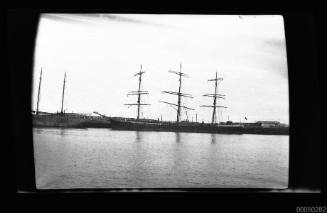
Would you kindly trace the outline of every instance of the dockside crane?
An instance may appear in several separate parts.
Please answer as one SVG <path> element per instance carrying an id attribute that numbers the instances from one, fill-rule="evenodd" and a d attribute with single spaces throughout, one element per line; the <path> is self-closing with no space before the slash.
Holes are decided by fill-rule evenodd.
<path id="1" fill-rule="evenodd" d="M 140 65 L 140 71 L 133 76 L 139 76 L 139 81 L 138 90 L 136 91 L 130 91 L 127 95 L 127 96 L 132 95 L 136 95 L 138 96 L 137 103 L 129 104 L 125 104 L 123 105 L 133 106 L 137 106 L 137 120 L 141 119 L 140 118 L 140 107 L 143 105 L 151 105 L 149 104 L 141 103 L 141 95 L 145 95 L 150 93 L 147 91 L 142 91 L 141 89 L 142 75 L 146 72 L 142 70 L 142 65 Z"/>
<path id="2" fill-rule="evenodd" d="M 178 92 L 170 91 L 162 91 L 162 93 L 172 94 L 173 95 L 178 95 L 177 104 L 167 102 L 163 101 L 160 101 L 160 102 L 171 105 L 176 107 L 177 105 L 177 113 L 176 124 L 179 125 L 180 118 L 181 112 L 181 108 L 183 108 L 189 110 L 194 110 L 194 109 L 181 105 L 181 97 L 194 98 L 189 94 L 185 93 L 181 93 L 182 79 L 182 77 L 189 77 L 188 75 L 182 72 L 182 66 L 180 63 L 180 69 L 178 73 L 178 71 L 170 70 L 168 72 L 175 74 L 179 76 L 179 87 Z"/>
<path id="3" fill-rule="evenodd" d="M 215 87 L 214 94 L 204 94 L 203 96 L 209 97 L 213 97 L 213 105 L 202 105 L 199 107 L 211 107 L 213 108 L 212 119 L 212 123 L 213 125 L 216 121 L 216 108 L 228 108 L 225 106 L 217 105 L 217 98 L 224 99 L 225 99 L 225 95 L 221 94 L 218 93 L 218 82 L 223 80 L 223 78 L 219 78 L 217 77 L 217 73 L 216 71 L 216 75 L 214 79 L 210 79 L 207 81 L 214 81 L 215 83 Z"/>

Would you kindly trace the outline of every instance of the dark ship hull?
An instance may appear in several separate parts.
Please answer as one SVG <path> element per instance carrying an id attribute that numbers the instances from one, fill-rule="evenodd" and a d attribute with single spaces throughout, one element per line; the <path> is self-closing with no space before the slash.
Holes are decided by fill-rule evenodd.
<path id="1" fill-rule="evenodd" d="M 110 119 L 111 123 L 111 128 L 114 130 L 126 130 L 147 131 L 151 131 L 174 132 L 184 132 L 205 133 L 209 133 L 232 134 L 242 134 L 243 126 L 219 126 L 215 125 L 198 123 L 187 122 L 183 123 L 182 121 L 178 126 L 176 123 L 166 122 L 151 122 L 133 121 L 121 119 Z"/>
<path id="2" fill-rule="evenodd" d="M 102 119 L 93 119 L 92 117 L 84 116 L 61 115 L 59 114 L 50 114 L 48 115 L 33 115 L 33 121 L 32 119 L 33 125 L 33 127 L 48 128 L 110 128 L 111 126 L 110 122 L 108 120 Z"/>
<path id="3" fill-rule="evenodd" d="M 245 127 L 241 125 L 216 125 L 201 123 L 185 122 L 181 122 L 178 126 L 176 123 L 168 122 L 150 121 L 152 122 L 146 121 L 140 121 L 124 119 L 110 119 L 111 125 L 112 130 L 123 130 L 146 131 L 151 131 L 174 132 L 182 132 L 205 133 L 230 134 L 251 134 L 274 135 L 288 135 L 289 131 L 288 127 Z"/>
<path id="4" fill-rule="evenodd" d="M 243 132 L 243 134 L 252 134 L 269 135 L 289 135 L 289 127 L 244 127 Z"/>

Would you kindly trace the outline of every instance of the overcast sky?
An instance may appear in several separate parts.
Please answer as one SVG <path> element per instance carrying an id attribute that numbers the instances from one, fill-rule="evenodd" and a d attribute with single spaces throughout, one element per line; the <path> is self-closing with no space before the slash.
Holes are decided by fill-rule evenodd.
<path id="1" fill-rule="evenodd" d="M 136 103 L 137 96 L 125 96 L 130 91 L 138 89 L 138 78 L 132 76 L 139 71 L 141 63 L 146 72 L 143 76 L 142 89 L 149 91 L 149 95 L 142 96 L 142 102 L 152 104 L 142 107 L 143 117 L 158 119 L 161 115 L 164 120 L 176 120 L 176 110 L 170 106 L 159 102 L 159 100 L 177 103 L 177 96 L 160 93 L 164 90 L 178 91 L 178 76 L 168 72 L 168 70 L 179 70 L 179 64 L 182 63 L 182 71 L 188 74 L 191 78 L 183 78 L 182 92 L 193 94 L 193 99 L 183 98 L 181 103 L 196 110 L 187 112 L 189 118 L 195 120 L 195 113 L 198 113 L 198 121 L 210 122 L 211 118 L 212 108 L 203 108 L 199 105 L 211 105 L 212 99 L 201 95 L 214 92 L 214 82 L 208 82 L 218 71 L 218 76 L 225 79 L 219 83 L 219 93 L 226 94 L 226 100 L 222 100 L 219 104 L 229 107 L 218 112 L 218 119 L 237 121 L 243 120 L 245 116 L 251 121 L 262 120 L 278 120 L 285 123 L 289 123 L 288 77 L 284 25 L 282 16 L 241 16 L 197 15 L 155 15 L 101 14 L 43 14 L 40 21 L 36 45 L 34 69 L 33 102 L 32 108 L 36 110 L 37 91 L 41 66 L 44 70 L 41 88 L 40 110 L 50 112 L 60 111 L 61 103 L 62 84 L 65 70 L 67 70 L 67 78 L 64 107 L 67 112 L 91 113 L 95 111 L 112 116 L 136 117 L 137 107 L 126 107 L 124 103 Z M 182 109 L 182 119 L 186 119 L 186 113 Z"/>

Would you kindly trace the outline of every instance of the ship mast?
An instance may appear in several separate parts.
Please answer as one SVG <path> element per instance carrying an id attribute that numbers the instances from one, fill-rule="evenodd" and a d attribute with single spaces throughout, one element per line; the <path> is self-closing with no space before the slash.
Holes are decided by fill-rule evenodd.
<path id="1" fill-rule="evenodd" d="M 205 94 L 202 96 L 213 97 L 213 105 L 203 105 L 200 107 L 211 107 L 213 108 L 212 119 L 212 124 L 214 124 L 215 123 L 217 119 L 216 118 L 216 108 L 228 108 L 225 106 L 218 106 L 217 103 L 217 98 L 225 99 L 225 95 L 221 94 L 218 93 L 218 81 L 222 81 L 223 79 L 224 78 L 219 78 L 217 77 L 217 73 L 216 71 L 216 75 L 214 79 L 210 79 L 207 81 L 215 81 L 215 87 L 214 94 Z"/>
<path id="2" fill-rule="evenodd" d="M 177 125 L 179 125 L 181 110 L 181 108 L 192 110 L 194 110 L 194 109 L 184 106 L 181 105 L 181 97 L 193 98 L 190 94 L 182 93 L 181 94 L 182 77 L 188 77 L 188 75 L 184 73 L 182 73 L 182 66 L 180 63 L 180 70 L 179 72 L 171 70 L 167 71 L 174 74 L 177 74 L 179 77 L 179 87 L 178 92 L 168 91 L 162 91 L 162 93 L 166 93 L 179 96 L 178 97 L 177 102 L 177 104 L 169 103 L 170 102 L 160 101 L 160 102 L 175 106 L 177 106 L 177 116 L 176 121 Z"/>
<path id="3" fill-rule="evenodd" d="M 62 96 L 61 109 L 61 113 L 63 116 L 64 112 L 63 108 L 64 100 L 64 93 L 65 89 L 66 77 L 66 72 L 65 70 L 63 85 Z"/>
<path id="4" fill-rule="evenodd" d="M 39 107 L 40 93 L 41 86 L 42 76 L 42 66 L 41 68 L 40 77 L 38 91 L 37 102 L 36 115 L 40 114 L 39 113 Z"/>
<path id="5" fill-rule="evenodd" d="M 130 95 L 136 95 L 138 96 L 137 103 L 135 104 L 124 104 L 127 105 L 137 105 L 137 120 L 139 120 L 140 116 L 140 106 L 143 105 L 149 105 L 151 104 L 147 104 L 141 103 L 141 95 L 149 94 L 149 92 L 147 91 L 141 91 L 141 88 L 142 76 L 145 72 L 146 71 L 142 71 L 142 65 L 140 65 L 140 71 L 134 75 L 134 77 L 138 75 L 139 76 L 139 80 L 138 89 L 137 91 L 130 91 L 127 95 L 127 96 Z"/>

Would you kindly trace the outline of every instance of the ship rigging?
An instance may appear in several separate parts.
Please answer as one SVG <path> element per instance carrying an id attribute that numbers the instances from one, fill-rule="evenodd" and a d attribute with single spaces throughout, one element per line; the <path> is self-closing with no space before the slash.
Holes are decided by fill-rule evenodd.
<path id="1" fill-rule="evenodd" d="M 213 97 L 213 105 L 202 105 L 199 107 L 211 107 L 213 108 L 212 119 L 211 123 L 213 124 L 217 123 L 216 107 L 217 108 L 227 108 L 226 106 L 218 105 L 217 104 L 217 98 L 221 99 L 225 99 L 225 95 L 223 94 L 219 94 L 218 91 L 218 82 L 223 80 L 223 78 L 218 78 L 217 75 L 217 71 L 214 79 L 210 79 L 207 81 L 213 81 L 215 82 L 215 86 L 214 93 L 212 94 L 204 94 L 203 96 L 209 97 Z"/>
<path id="2" fill-rule="evenodd" d="M 141 119 L 140 118 L 140 107 L 143 105 L 151 105 L 149 104 L 141 103 L 141 95 L 145 95 L 150 93 L 147 91 L 142 91 L 141 89 L 142 75 L 146 72 L 142 70 L 142 65 L 140 65 L 140 71 L 133 76 L 139 76 L 139 80 L 138 89 L 137 91 L 130 91 L 127 95 L 127 96 L 132 95 L 136 95 L 138 96 L 137 101 L 137 103 L 128 104 L 124 104 L 124 105 L 131 106 L 137 106 L 137 120 Z"/>
<path id="3" fill-rule="evenodd" d="M 182 66 L 180 63 L 180 68 L 179 72 L 172 70 L 167 71 L 174 74 L 175 74 L 179 76 L 179 87 L 178 92 L 170 91 L 162 91 L 162 93 L 172 94 L 173 95 L 178 95 L 177 104 L 171 103 L 164 101 L 160 101 L 160 102 L 171 105 L 176 107 L 177 105 L 177 110 L 176 108 L 177 113 L 176 124 L 179 125 L 181 112 L 181 108 L 183 108 L 189 110 L 195 110 L 192 108 L 190 108 L 181 104 L 181 98 L 184 97 L 189 98 L 193 98 L 190 94 L 184 93 L 181 92 L 182 81 L 182 77 L 189 77 L 188 75 L 182 72 Z"/>

